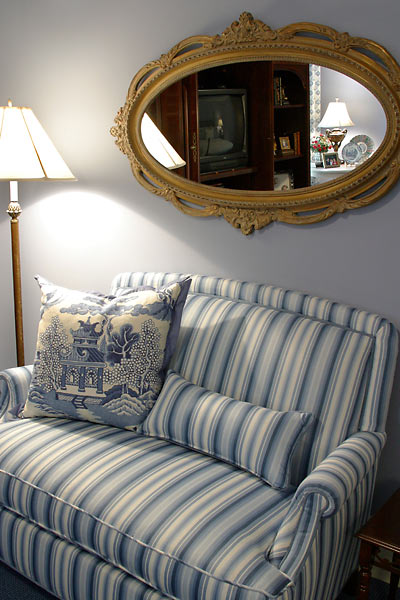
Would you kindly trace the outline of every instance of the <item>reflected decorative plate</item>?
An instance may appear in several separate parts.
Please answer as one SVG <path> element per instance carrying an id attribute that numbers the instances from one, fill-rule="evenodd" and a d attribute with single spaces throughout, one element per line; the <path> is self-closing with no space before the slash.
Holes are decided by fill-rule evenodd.
<path id="1" fill-rule="evenodd" d="M 362 153 L 362 158 L 365 159 L 369 157 L 372 153 L 374 149 L 374 142 L 369 136 L 365 135 L 357 135 L 350 140 L 350 143 L 355 143 L 359 146 Z"/>
<path id="2" fill-rule="evenodd" d="M 353 164 L 360 160 L 362 156 L 362 151 L 358 144 L 351 141 L 345 145 L 342 149 L 342 158 L 346 163 Z"/>

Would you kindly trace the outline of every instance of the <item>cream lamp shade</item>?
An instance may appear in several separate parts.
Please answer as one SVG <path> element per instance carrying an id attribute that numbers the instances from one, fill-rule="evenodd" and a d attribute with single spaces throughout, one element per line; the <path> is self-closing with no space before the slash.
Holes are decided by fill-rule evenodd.
<path id="1" fill-rule="evenodd" d="M 168 141 L 151 119 L 146 112 L 143 116 L 141 124 L 141 133 L 143 141 L 149 153 L 161 164 L 170 170 L 185 166 L 186 163 L 180 156 Z"/>
<path id="2" fill-rule="evenodd" d="M 39 179 L 68 180 L 75 180 L 75 178 L 30 108 L 22 107 L 14 107 L 10 100 L 8 106 L 0 107 L 0 180 L 35 180 Z"/>
<path id="3" fill-rule="evenodd" d="M 345 102 L 340 102 L 337 97 L 335 102 L 329 102 L 327 109 L 318 127 L 323 128 L 340 127 L 355 126 L 349 115 Z"/>

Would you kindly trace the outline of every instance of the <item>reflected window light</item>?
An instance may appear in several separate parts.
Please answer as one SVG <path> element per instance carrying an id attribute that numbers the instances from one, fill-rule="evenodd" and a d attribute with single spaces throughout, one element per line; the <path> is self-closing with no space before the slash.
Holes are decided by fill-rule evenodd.
<path id="1" fill-rule="evenodd" d="M 149 153 L 161 164 L 170 170 L 179 168 L 185 166 L 186 163 L 180 156 L 172 146 L 147 114 L 146 112 L 143 116 L 141 124 L 141 133 L 143 141 Z"/>

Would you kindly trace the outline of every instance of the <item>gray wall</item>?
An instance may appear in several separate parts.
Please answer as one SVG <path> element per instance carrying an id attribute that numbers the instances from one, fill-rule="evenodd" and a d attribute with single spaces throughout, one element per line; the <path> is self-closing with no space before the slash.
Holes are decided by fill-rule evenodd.
<path id="1" fill-rule="evenodd" d="M 15 104 L 31 106 L 79 181 L 75 183 L 21 183 L 20 198 L 23 209 L 20 228 L 23 277 L 24 315 L 27 363 L 33 359 L 40 296 L 33 277 L 36 272 L 62 285 L 107 291 L 112 275 L 122 270 L 162 270 L 189 271 L 265 282 L 305 290 L 385 314 L 400 326 L 398 262 L 399 252 L 400 184 L 376 205 L 337 217 L 319 225 L 299 227 L 277 223 L 247 238 L 221 219 L 195 219 L 179 213 L 173 207 L 143 189 L 132 176 L 126 157 L 119 152 L 109 131 L 118 108 L 123 104 L 129 83 L 139 68 L 188 35 L 219 33 L 246 9 L 274 28 L 298 21 L 315 21 L 355 35 L 376 39 L 400 60 L 399 0 L 360 0 L 328 2 L 280 0 L 239 0 L 150 0 L 143 2 L 128 0 L 17 0 L 3 4 L 0 26 L 1 105 L 11 98 Z M 2 280 L 0 335 L 0 368 L 15 366 L 10 248 L 8 215 L 0 211 L 0 261 Z M 399 485 L 400 429 L 400 395 L 397 377 L 388 423 L 389 436 L 378 477 L 376 503 L 380 503 Z M 4 211 L 8 201 L 8 184 L 0 183 Z"/>

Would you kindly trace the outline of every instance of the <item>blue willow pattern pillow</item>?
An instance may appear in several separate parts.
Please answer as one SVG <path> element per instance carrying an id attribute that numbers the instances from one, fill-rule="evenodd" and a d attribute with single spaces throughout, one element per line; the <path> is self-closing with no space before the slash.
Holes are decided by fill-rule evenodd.
<path id="1" fill-rule="evenodd" d="M 177 343 L 180 327 L 183 308 L 187 297 L 191 282 L 191 278 L 187 276 L 179 280 L 179 282 L 182 288 L 178 299 L 176 302 L 175 309 L 172 316 L 171 323 L 167 339 L 163 365 L 163 369 L 167 369 Z M 115 294 L 118 297 L 129 292 L 134 291 L 155 290 L 164 291 L 165 289 L 178 281 L 171 281 L 170 283 L 159 288 L 155 288 L 152 286 L 122 287 L 116 289 Z"/>
<path id="2" fill-rule="evenodd" d="M 160 290 L 127 291 L 118 297 L 72 290 L 59 287 L 37 276 L 42 293 L 42 306 L 33 374 L 28 397 L 22 416 L 70 417 L 135 430 L 151 409 L 161 389 L 165 374 L 164 362 L 167 340 L 176 307 L 182 291 L 187 293 L 187 282 L 176 282 Z"/>
<path id="3" fill-rule="evenodd" d="M 297 443 L 301 436 L 313 419 L 312 414 L 294 411 L 280 412 L 233 399 L 192 384 L 175 373 L 169 373 L 156 404 L 138 430 L 140 433 L 168 440 L 202 452 L 237 466 L 257 476 L 274 488 L 284 489 L 290 485 L 290 463 Z"/>

